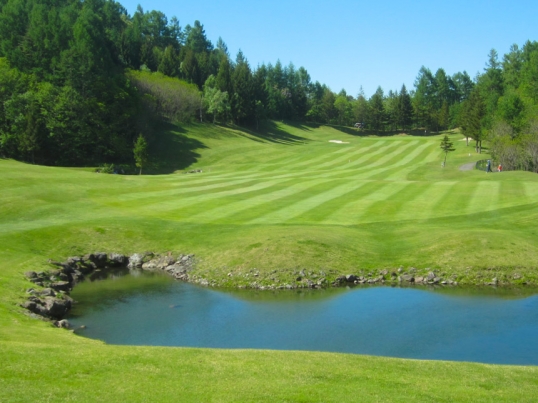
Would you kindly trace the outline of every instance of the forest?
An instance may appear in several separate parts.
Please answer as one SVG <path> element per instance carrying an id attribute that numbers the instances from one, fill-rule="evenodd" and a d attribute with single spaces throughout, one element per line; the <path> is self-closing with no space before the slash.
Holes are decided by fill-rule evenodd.
<path id="1" fill-rule="evenodd" d="M 93 166 L 105 163 L 133 163 L 134 142 L 142 135 L 151 144 L 159 122 L 184 123 L 195 121 L 240 125 L 257 131 L 263 120 L 274 119 L 352 127 L 359 122 L 362 130 L 379 134 L 413 130 L 432 132 L 456 128 L 473 141 L 477 152 L 482 152 L 484 140 L 491 158 L 508 169 L 520 169 L 538 172 L 538 41 L 528 41 L 520 47 L 515 44 L 501 59 L 495 50 L 490 51 L 483 71 L 472 78 L 466 71 L 448 75 L 442 67 L 434 72 L 423 66 L 418 72 L 413 89 L 401 88 L 386 92 L 380 87 L 368 98 L 362 90 L 355 97 L 345 91 L 335 92 L 325 84 L 312 80 L 306 68 L 280 62 L 251 66 L 243 52 L 231 57 L 222 37 L 214 45 L 206 36 L 203 24 L 199 22 L 181 27 L 176 17 L 169 18 L 160 11 L 144 11 L 141 7 L 131 16 L 121 4 L 112 0 L 0 0 L 0 156 L 41 164 L 69 166 Z"/>

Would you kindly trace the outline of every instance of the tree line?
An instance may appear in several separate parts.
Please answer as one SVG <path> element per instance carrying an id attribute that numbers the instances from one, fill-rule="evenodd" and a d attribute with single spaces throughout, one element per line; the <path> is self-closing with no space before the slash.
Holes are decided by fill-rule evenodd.
<path id="1" fill-rule="evenodd" d="M 481 152 L 483 140 L 488 140 L 490 154 L 494 161 L 503 165 L 503 169 L 520 169 L 538 172 L 538 42 L 527 41 L 520 49 L 518 45 L 512 45 L 510 52 L 504 55 L 501 62 L 495 49 L 490 51 L 484 72 L 476 77 L 474 87 L 466 101 L 462 103 L 460 125 L 464 134 L 475 141 L 477 152 Z"/>
<path id="2" fill-rule="evenodd" d="M 199 21 L 181 28 L 177 17 L 168 18 L 160 11 L 145 11 L 139 6 L 131 17 L 120 3 L 111 0 L 0 0 L 0 103 L 0 155 L 46 164 L 76 165 L 133 160 L 133 144 L 140 134 L 151 139 L 153 122 L 158 119 L 181 123 L 196 120 L 239 124 L 257 128 L 265 119 L 285 119 L 348 126 L 361 123 L 360 127 L 380 133 L 415 128 L 430 131 L 459 127 L 479 144 L 491 133 L 495 133 L 491 148 L 496 158 L 506 158 L 508 145 L 519 151 L 526 146 L 533 127 L 537 63 L 536 42 L 528 42 L 521 51 L 516 45 L 500 64 L 492 54 L 484 73 L 472 79 L 465 71 L 450 76 L 441 68 L 434 73 L 425 67 L 421 68 L 411 91 L 405 87 L 385 93 L 380 86 L 368 99 L 362 90 L 354 97 L 343 90 L 334 93 L 327 85 L 312 80 L 306 68 L 278 62 L 252 67 L 241 50 L 235 57 L 231 56 L 224 41 L 220 37 L 215 45 L 206 37 L 204 27 Z"/>

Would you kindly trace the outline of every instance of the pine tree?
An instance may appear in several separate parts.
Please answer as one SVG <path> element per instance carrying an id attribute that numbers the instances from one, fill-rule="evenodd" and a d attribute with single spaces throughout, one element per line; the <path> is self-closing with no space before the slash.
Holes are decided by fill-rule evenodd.
<path id="1" fill-rule="evenodd" d="M 451 152 L 455 150 L 453 147 L 453 144 L 449 139 L 447 135 L 445 135 L 442 140 L 440 146 L 443 151 L 445 154 L 444 162 L 443 163 L 443 167 L 447 166 L 446 165 L 446 161 L 448 152 Z"/>
<path id="2" fill-rule="evenodd" d="M 136 165 L 140 169 L 139 174 L 140 176 L 142 173 L 142 168 L 147 165 L 148 160 L 148 156 L 147 143 L 143 135 L 140 133 L 135 143 L 133 151 Z"/>

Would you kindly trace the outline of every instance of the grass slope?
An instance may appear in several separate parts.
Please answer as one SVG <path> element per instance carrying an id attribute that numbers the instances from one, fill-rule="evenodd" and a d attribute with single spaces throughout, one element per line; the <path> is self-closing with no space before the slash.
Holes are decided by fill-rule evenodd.
<path id="1" fill-rule="evenodd" d="M 256 268 L 258 283 L 292 282 L 300 268 L 334 274 L 413 266 L 421 270 L 433 268 L 462 282 L 484 282 L 497 275 L 501 281 L 538 282 L 534 263 L 538 252 L 534 223 L 538 212 L 536 175 L 522 172 L 492 173 L 458 170 L 461 165 L 480 158 L 454 133 L 456 152 L 449 154 L 447 168 L 441 168 L 440 137 L 393 136 L 385 137 L 358 136 L 336 128 L 272 123 L 261 133 L 207 125 L 166 128 L 153 148 L 161 171 L 184 167 L 202 169 L 204 173 L 145 176 L 98 175 L 87 170 L 32 166 L 0 159 L 0 255 L 3 264 L 0 270 L 0 401 L 144 401 L 148 400 L 217 401 L 384 401 L 525 401 L 538 393 L 535 368 L 418 361 L 316 353 L 175 349 L 108 346 L 78 337 L 21 315 L 20 302 L 28 285 L 21 274 L 25 271 L 47 269 L 45 261 L 98 250 L 128 252 L 148 250 L 196 253 L 199 259 L 198 275 L 222 284 L 250 284 L 249 273 Z"/>

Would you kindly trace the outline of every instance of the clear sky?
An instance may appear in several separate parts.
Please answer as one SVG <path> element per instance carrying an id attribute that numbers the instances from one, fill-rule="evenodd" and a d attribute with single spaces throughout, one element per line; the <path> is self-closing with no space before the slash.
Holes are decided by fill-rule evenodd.
<path id="1" fill-rule="evenodd" d="M 484 68 L 490 49 L 495 48 L 501 59 L 514 43 L 521 47 L 527 40 L 538 40 L 538 0 L 455 0 L 449 1 L 427 0 L 406 1 L 390 0 L 365 1 L 341 0 L 324 1 L 318 0 L 228 0 L 224 1 L 206 0 L 189 1 L 155 0 L 118 0 L 132 16 L 139 3 L 145 11 L 156 10 L 164 12 L 169 19 L 175 15 L 183 27 L 198 20 L 203 24 L 208 38 L 215 44 L 220 36 L 226 43 L 233 59 L 240 48 L 253 68 L 262 63 L 274 63 L 279 59 L 285 66 L 291 62 L 297 67 L 304 66 L 313 80 L 326 84 L 335 92 L 345 89 L 349 95 L 357 96 L 361 85 L 367 97 L 371 96 L 379 85 L 386 91 L 400 89 L 403 83 L 410 91 L 421 66 L 426 66 L 434 72 L 442 66 L 449 75 L 466 70 L 472 78 Z"/>

